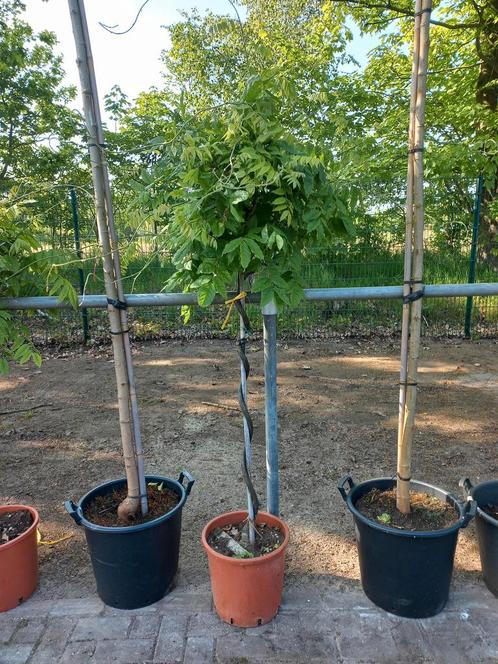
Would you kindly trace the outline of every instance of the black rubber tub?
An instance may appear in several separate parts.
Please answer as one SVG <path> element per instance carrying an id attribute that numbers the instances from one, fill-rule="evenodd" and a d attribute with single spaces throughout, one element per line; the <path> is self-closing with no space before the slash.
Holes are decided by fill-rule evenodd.
<path id="1" fill-rule="evenodd" d="M 482 508 L 489 504 L 498 505 L 498 480 L 486 481 L 474 486 L 468 478 L 462 478 L 459 485 L 464 488 L 467 497 L 472 498 L 477 504 L 476 527 L 484 582 L 491 592 L 498 597 L 498 521 L 485 512 Z"/>
<path id="2" fill-rule="evenodd" d="M 459 516 L 458 522 L 448 528 L 429 532 L 401 530 L 372 521 L 358 511 L 354 505 L 360 498 L 373 489 L 388 490 L 395 486 L 394 478 L 377 478 L 355 485 L 350 476 L 344 476 L 337 487 L 354 518 L 362 585 L 366 596 L 378 606 L 391 613 L 408 618 L 423 618 L 433 616 L 440 612 L 447 602 L 454 561 L 454 557 L 459 529 L 466 526 L 475 512 L 475 502 L 460 503 L 457 498 L 445 491 L 423 482 L 411 481 L 411 490 L 427 493 L 453 505 Z"/>
<path id="3" fill-rule="evenodd" d="M 182 509 L 191 490 L 194 480 L 187 471 L 181 471 L 178 481 L 160 476 L 146 476 L 146 482 L 162 482 L 179 496 L 180 500 L 173 510 L 162 516 L 143 524 L 123 527 L 110 527 L 100 526 L 90 522 L 83 515 L 83 510 L 86 504 L 99 495 L 103 495 L 124 484 L 126 480 L 120 479 L 104 483 L 93 489 L 80 499 L 76 506 L 71 500 L 65 503 L 66 509 L 76 523 L 84 528 L 97 586 L 97 592 L 106 605 L 121 609 L 134 609 L 146 606 L 159 600 L 165 595 L 171 585 L 177 570 L 180 546 Z M 186 478 L 187 485 L 183 486 Z"/>

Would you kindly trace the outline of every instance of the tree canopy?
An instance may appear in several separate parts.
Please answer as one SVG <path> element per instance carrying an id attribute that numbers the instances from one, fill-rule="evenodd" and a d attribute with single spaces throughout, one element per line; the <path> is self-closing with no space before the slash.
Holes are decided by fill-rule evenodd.
<path id="1" fill-rule="evenodd" d="M 169 285 L 197 292 L 199 303 L 205 306 L 211 304 L 216 294 L 226 295 L 227 286 L 235 284 L 238 274 L 255 275 L 252 292 L 261 292 L 263 305 L 273 300 L 282 305 L 296 305 L 303 295 L 302 264 L 304 252 L 329 245 L 338 236 L 352 232 L 346 205 L 338 187 L 328 175 L 323 158 L 308 145 L 298 141 L 281 123 L 280 108 L 295 96 L 286 79 L 273 69 L 248 78 L 241 94 L 229 102 L 195 117 L 178 115 L 175 119 L 178 131 L 173 141 L 165 141 L 161 149 L 162 155 L 146 180 L 139 201 L 161 211 L 163 219 L 163 242 L 171 252 L 175 272 Z"/>

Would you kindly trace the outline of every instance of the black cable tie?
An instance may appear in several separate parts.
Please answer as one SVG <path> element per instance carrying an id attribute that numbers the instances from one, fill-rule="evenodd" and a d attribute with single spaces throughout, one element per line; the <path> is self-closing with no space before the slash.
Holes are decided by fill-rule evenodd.
<path id="1" fill-rule="evenodd" d="M 423 147 L 415 147 L 413 148 L 408 150 L 408 154 L 410 154 L 421 153 L 425 151 L 425 148 Z"/>
<path id="2" fill-rule="evenodd" d="M 127 303 L 118 299 L 107 298 L 107 303 L 117 309 L 124 310 L 126 310 L 128 307 Z"/>
<path id="3" fill-rule="evenodd" d="M 407 478 L 402 477 L 399 473 L 396 473 L 396 475 L 399 479 L 403 481 L 410 482 L 411 480 L 411 476 Z"/>
<path id="4" fill-rule="evenodd" d="M 432 9 L 431 7 L 428 7 L 423 9 L 418 12 L 414 13 L 414 17 L 420 16 L 425 13 L 431 13 Z"/>
<path id="5" fill-rule="evenodd" d="M 412 302 L 416 301 L 420 299 L 424 296 L 425 292 L 425 290 L 422 286 L 422 289 L 418 290 L 419 291 L 412 292 L 407 295 L 403 297 L 403 304 L 408 304 Z"/>
<path id="6" fill-rule="evenodd" d="M 419 280 L 411 279 L 410 280 L 406 280 L 402 282 L 405 284 L 406 284 L 410 285 L 424 283 L 423 280 Z"/>
<path id="7" fill-rule="evenodd" d="M 141 499 L 145 497 L 147 497 L 147 493 L 143 494 L 140 494 L 136 496 L 127 496 L 127 498 L 134 499 Z"/>
<path id="8" fill-rule="evenodd" d="M 400 385 L 407 387 L 410 386 L 418 386 L 418 382 L 412 382 L 404 381 L 400 381 L 399 384 Z"/>
<path id="9" fill-rule="evenodd" d="M 113 335 L 116 335 L 125 334 L 130 332 L 130 329 L 126 329 L 127 330 L 118 331 L 114 331 L 112 329 L 110 333 Z"/>
<path id="10" fill-rule="evenodd" d="M 86 145 L 90 148 L 91 147 L 98 147 L 102 149 L 105 149 L 109 146 L 105 143 L 89 143 Z"/>

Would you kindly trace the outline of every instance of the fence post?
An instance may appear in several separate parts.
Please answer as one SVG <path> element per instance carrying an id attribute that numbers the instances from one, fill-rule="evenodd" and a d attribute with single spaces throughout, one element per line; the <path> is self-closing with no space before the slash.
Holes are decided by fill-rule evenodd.
<path id="1" fill-rule="evenodd" d="M 473 216 L 473 226 L 469 268 L 468 283 L 474 283 L 475 281 L 478 240 L 478 234 L 480 219 L 481 204 L 483 185 L 483 177 L 481 174 L 477 180 Z M 467 297 L 465 318 L 464 335 L 467 339 L 471 337 L 471 327 L 473 303 L 473 296 Z"/>
<path id="2" fill-rule="evenodd" d="M 267 511 L 276 516 L 280 516 L 279 497 L 279 475 L 277 397 L 277 356 L 276 337 L 277 315 L 276 303 L 272 302 L 262 307 L 263 321 L 264 359 L 265 393 L 265 427 L 267 482 Z"/>
<path id="3" fill-rule="evenodd" d="M 74 235 L 74 242 L 76 254 L 80 261 L 82 258 L 79 230 L 79 221 L 77 205 L 77 198 L 75 190 L 71 187 L 70 191 L 71 205 Z M 89 339 L 88 309 L 82 307 L 82 317 L 83 337 L 85 345 Z M 78 269 L 80 295 L 84 295 L 84 274 L 83 270 L 80 266 Z"/>

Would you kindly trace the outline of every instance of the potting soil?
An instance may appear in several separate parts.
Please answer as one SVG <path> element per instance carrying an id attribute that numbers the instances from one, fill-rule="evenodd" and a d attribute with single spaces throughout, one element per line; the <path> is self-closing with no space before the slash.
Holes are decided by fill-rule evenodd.
<path id="1" fill-rule="evenodd" d="M 28 510 L 19 510 L 14 512 L 7 512 L 0 515 L 0 545 L 6 544 L 19 536 L 27 530 L 33 522 L 33 518 L 31 514 Z"/>
<path id="2" fill-rule="evenodd" d="M 401 513 L 396 506 L 396 490 L 383 491 L 376 488 L 362 496 L 354 506 L 365 516 L 373 521 L 389 527 L 415 531 L 427 531 L 438 530 L 449 527 L 458 521 L 458 514 L 452 505 L 444 502 L 434 496 L 423 493 L 410 492 L 411 511 L 408 515 Z"/>
<path id="3" fill-rule="evenodd" d="M 118 506 L 127 497 L 127 489 L 126 484 L 104 495 L 97 496 L 85 506 L 84 515 L 87 520 L 95 524 L 110 527 L 120 527 L 124 524 L 118 521 L 117 510 Z M 167 487 L 160 484 L 147 484 L 148 514 L 144 517 L 139 511 L 129 525 L 137 525 L 150 521 L 163 515 L 169 512 L 179 503 L 180 499 L 177 493 Z"/>
<path id="4" fill-rule="evenodd" d="M 220 533 L 225 532 L 242 546 L 253 555 L 247 557 L 258 557 L 266 555 L 279 548 L 284 540 L 284 535 L 279 528 L 262 523 L 257 524 L 256 539 L 254 546 L 250 544 L 248 536 L 248 523 L 246 521 L 236 524 L 228 524 L 222 528 L 217 528 L 212 531 L 208 537 L 208 544 L 217 552 L 229 557 L 238 557 L 227 545 L 225 540 L 220 538 Z"/>

